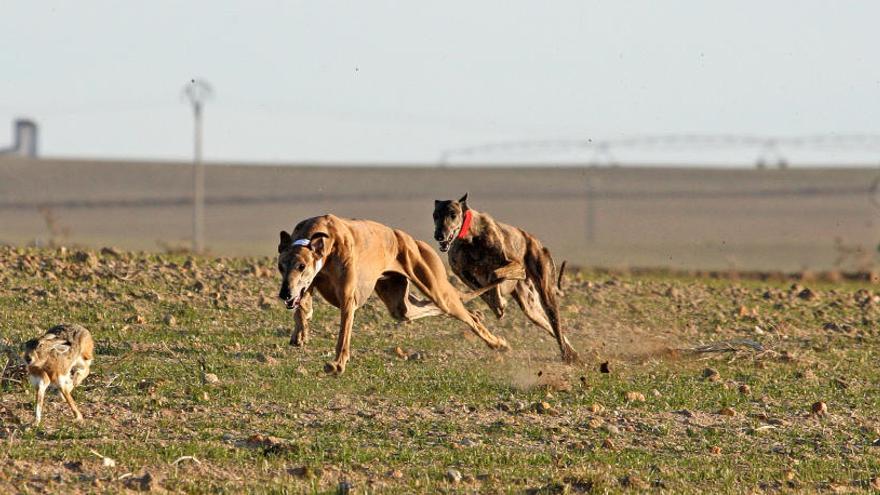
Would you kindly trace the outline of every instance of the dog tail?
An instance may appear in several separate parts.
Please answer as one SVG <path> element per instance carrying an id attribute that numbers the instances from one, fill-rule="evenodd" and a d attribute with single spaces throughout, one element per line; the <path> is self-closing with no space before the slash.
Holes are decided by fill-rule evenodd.
<path id="1" fill-rule="evenodd" d="M 567 260 L 564 260 L 558 270 L 557 287 L 561 292 L 562 288 L 562 284 L 565 268 L 566 268 Z"/>

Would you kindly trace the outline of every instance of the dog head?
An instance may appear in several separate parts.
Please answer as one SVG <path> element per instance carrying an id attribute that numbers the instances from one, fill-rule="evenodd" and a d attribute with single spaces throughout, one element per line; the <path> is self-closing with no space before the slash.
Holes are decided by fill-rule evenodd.
<path id="1" fill-rule="evenodd" d="M 455 238 L 461 230 L 464 220 L 465 213 L 468 209 L 467 201 L 468 195 L 466 192 L 458 201 L 452 200 L 435 200 L 433 216 L 435 229 L 434 230 L 434 238 L 439 244 L 439 248 L 441 252 L 447 252 Z"/>
<path id="2" fill-rule="evenodd" d="M 329 252 L 330 236 L 323 232 L 315 232 L 308 238 L 302 238 L 295 240 L 286 231 L 280 231 L 278 266 L 282 279 L 279 296 L 285 303 L 288 309 L 296 309 L 317 275 L 320 271 Z"/>

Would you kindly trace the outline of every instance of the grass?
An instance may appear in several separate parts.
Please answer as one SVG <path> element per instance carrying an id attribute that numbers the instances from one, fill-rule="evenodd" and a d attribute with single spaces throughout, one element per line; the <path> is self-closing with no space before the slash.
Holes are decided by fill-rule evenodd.
<path id="1" fill-rule="evenodd" d="M 503 321 L 494 321 L 480 301 L 471 304 L 485 313 L 488 326 L 510 342 L 514 350 L 501 354 L 488 350 L 454 319 L 436 318 L 398 325 L 375 299 L 356 314 L 352 359 L 343 377 L 326 376 L 321 369 L 334 348 L 338 311 L 323 302 L 316 305 L 312 339 L 305 350 L 286 346 L 292 317 L 273 296 L 278 287 L 271 258 L 213 259 L 166 255 L 73 252 L 0 248 L 0 334 L 9 350 L 60 321 L 83 323 L 98 342 L 93 373 L 74 394 L 87 420 L 76 425 L 57 394 L 49 396 L 42 427 L 24 428 L 32 418 L 32 395 L 11 363 L 4 375 L 0 413 L 0 492 L 117 492 L 132 488 L 198 493 L 319 493 L 352 490 L 359 493 L 468 492 L 594 493 L 657 490 L 675 493 L 749 493 L 759 491 L 871 491 L 880 472 L 880 403 L 877 324 L 880 319 L 880 300 L 873 286 L 852 283 L 791 288 L 789 283 L 715 280 L 662 276 L 615 277 L 587 272 L 569 275 L 563 310 L 567 329 L 586 363 L 575 367 L 561 365 L 553 343 L 511 306 Z M 758 340 L 768 348 L 766 352 L 691 353 L 681 349 L 737 337 Z M 422 360 L 404 360 L 394 348 L 421 354 Z M 812 415 L 812 403 L 826 402 L 828 414 Z M 608 361 L 611 373 L 599 373 L 597 364 Z M 463 475 L 458 482 L 448 479 L 450 468 Z M 92 451 L 116 461 L 110 468 Z M 736 416 L 718 414 L 729 406 Z"/>

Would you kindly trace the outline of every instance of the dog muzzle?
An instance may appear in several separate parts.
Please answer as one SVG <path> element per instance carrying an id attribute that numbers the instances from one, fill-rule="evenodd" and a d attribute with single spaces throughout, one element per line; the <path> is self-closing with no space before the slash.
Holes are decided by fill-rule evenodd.
<path id="1" fill-rule="evenodd" d="M 451 234 L 445 241 L 438 241 L 440 252 L 447 252 L 455 239 L 464 239 L 468 235 L 472 219 L 472 214 L 471 210 L 466 210 L 463 221 L 459 229 L 457 234 Z"/>
<path id="2" fill-rule="evenodd" d="M 286 307 L 290 310 L 294 310 L 298 308 L 309 286 L 304 286 L 297 294 L 293 294 L 285 300 Z"/>
<path id="3" fill-rule="evenodd" d="M 442 241 L 438 241 L 439 248 L 441 252 L 448 252 L 449 249 L 451 245 L 454 240 L 454 236 L 451 236 L 447 239 Z"/>
<path id="4" fill-rule="evenodd" d="M 292 293 L 285 301 L 286 309 L 293 310 L 298 308 L 309 287 L 310 287 L 315 278 L 324 266 L 324 259 L 320 258 L 315 262 L 313 279 L 308 283 L 303 285 L 302 289 L 296 293 Z M 306 247 L 310 245 L 310 240 L 306 239 L 299 239 L 293 242 L 293 245 L 306 246 Z"/>

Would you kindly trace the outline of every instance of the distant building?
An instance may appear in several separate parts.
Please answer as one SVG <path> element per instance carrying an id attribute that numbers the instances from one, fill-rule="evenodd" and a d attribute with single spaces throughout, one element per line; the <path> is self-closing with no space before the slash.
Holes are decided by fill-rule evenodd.
<path id="1" fill-rule="evenodd" d="M 14 121 L 13 141 L 12 146 L 7 148 L 0 148 L 0 155 L 14 155 L 23 157 L 36 158 L 38 153 L 38 129 L 37 125 L 34 121 L 27 119 L 18 119 Z"/>

